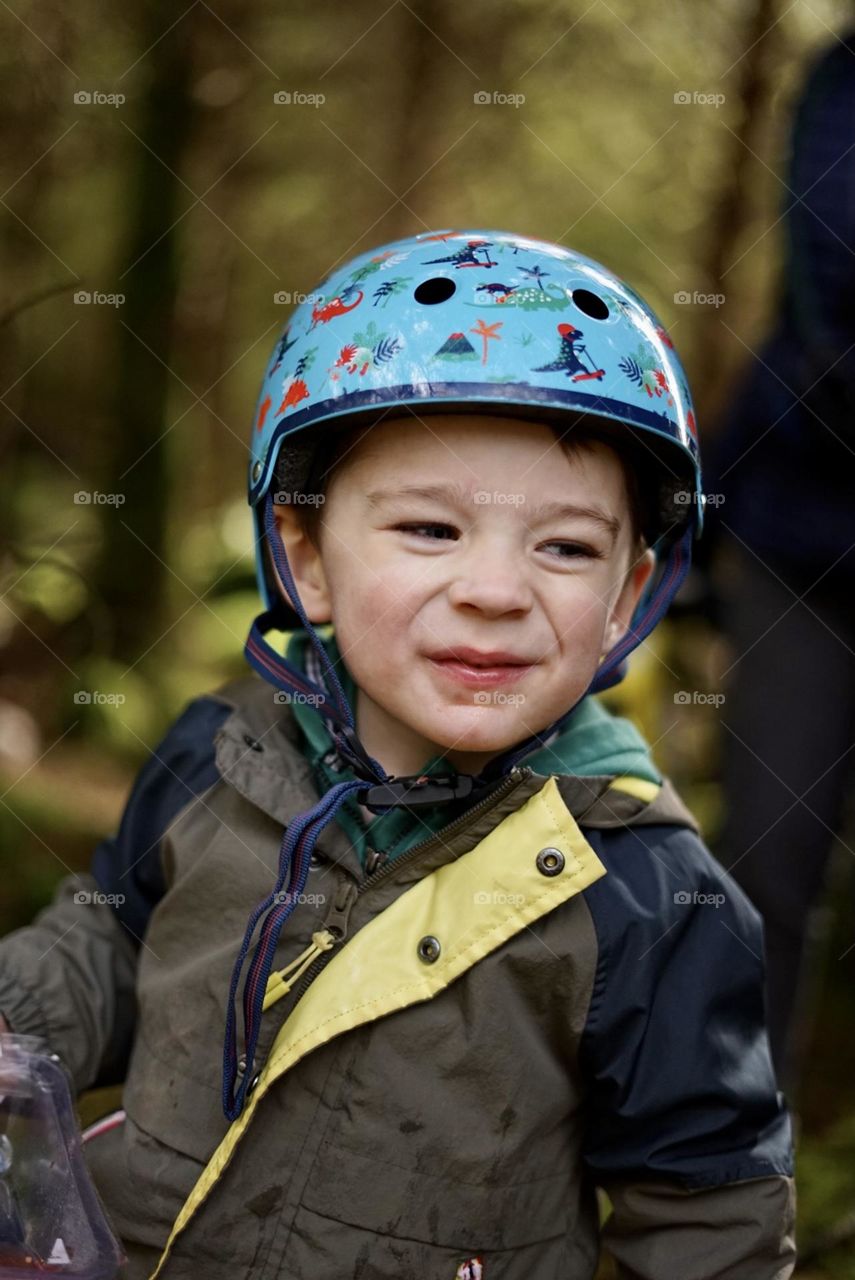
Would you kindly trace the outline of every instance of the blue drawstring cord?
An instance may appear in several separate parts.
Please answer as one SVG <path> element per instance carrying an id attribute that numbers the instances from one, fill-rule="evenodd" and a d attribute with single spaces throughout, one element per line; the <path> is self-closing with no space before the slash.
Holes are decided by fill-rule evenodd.
<path id="1" fill-rule="evenodd" d="M 312 854 L 318 835 L 335 816 L 347 796 L 365 785 L 363 781 L 336 783 L 310 811 L 296 817 L 286 828 L 280 849 L 279 871 L 275 888 L 255 909 L 250 917 L 232 975 L 226 1024 L 223 1072 L 223 1108 L 227 1119 L 234 1121 L 241 1114 L 252 1075 L 267 985 L 282 927 L 293 911 L 304 890 Z M 262 916 L 266 916 L 249 966 L 242 999 L 245 1049 L 245 1065 L 240 1086 L 235 1097 L 234 1089 L 237 1072 L 236 1022 L 234 1008 L 240 976 L 256 926 Z M 285 878 L 290 871 L 287 889 L 283 890 Z"/>

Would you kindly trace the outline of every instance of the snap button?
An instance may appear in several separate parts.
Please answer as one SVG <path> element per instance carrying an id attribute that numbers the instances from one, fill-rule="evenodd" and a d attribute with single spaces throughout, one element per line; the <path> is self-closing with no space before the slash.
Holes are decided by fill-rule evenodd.
<path id="1" fill-rule="evenodd" d="M 243 1075 L 246 1070 L 246 1054 L 241 1054 L 238 1060 L 237 1071 L 238 1075 Z"/>
<path id="2" fill-rule="evenodd" d="M 536 863 L 538 871 L 545 876 L 554 876 L 559 874 L 565 866 L 565 857 L 561 851 L 553 847 L 546 847 L 537 854 Z"/>
<path id="3" fill-rule="evenodd" d="M 322 864 L 324 860 L 317 853 L 313 852 L 310 857 L 309 864 L 310 868 L 316 868 Z"/>
<path id="4" fill-rule="evenodd" d="M 259 1082 L 261 1072 L 258 1072 L 250 1081 L 247 1087 L 247 1095 L 251 1094 L 254 1090 Z"/>
<path id="5" fill-rule="evenodd" d="M 243 740 L 247 746 L 254 751 L 260 752 L 264 750 L 263 745 L 255 738 L 248 734 L 243 734 Z"/>
<path id="6" fill-rule="evenodd" d="M 253 466 L 252 471 L 252 480 L 255 484 L 259 479 L 262 472 L 262 464 L 260 461 L 256 461 Z"/>
<path id="7" fill-rule="evenodd" d="M 432 935 L 427 935 L 420 940 L 417 950 L 420 959 L 426 963 L 433 963 L 438 959 L 441 952 L 441 945 L 438 939 Z"/>

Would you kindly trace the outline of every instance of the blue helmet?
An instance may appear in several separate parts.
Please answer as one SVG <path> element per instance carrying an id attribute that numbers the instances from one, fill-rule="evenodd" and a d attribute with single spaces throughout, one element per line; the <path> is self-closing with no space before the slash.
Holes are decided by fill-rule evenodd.
<path id="1" fill-rule="evenodd" d="M 252 434 L 248 495 L 255 513 L 258 585 L 268 609 L 278 599 L 265 552 L 264 501 L 271 490 L 297 502 L 316 447 L 340 425 L 367 423 L 389 408 L 412 406 L 421 416 L 431 412 L 489 412 L 548 421 L 568 427 L 583 413 L 597 416 L 600 432 L 634 440 L 658 478 L 659 535 L 666 547 L 688 526 L 699 536 L 703 517 L 699 452 L 694 412 L 684 371 L 668 336 L 655 315 L 632 289 L 599 263 L 561 245 L 504 232 L 466 230 L 416 235 L 364 253 L 338 268 L 296 307 L 275 347 L 261 388 Z"/>

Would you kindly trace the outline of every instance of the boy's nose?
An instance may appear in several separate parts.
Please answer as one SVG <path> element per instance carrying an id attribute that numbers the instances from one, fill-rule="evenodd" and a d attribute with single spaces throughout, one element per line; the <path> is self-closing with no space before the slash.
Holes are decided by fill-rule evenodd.
<path id="1" fill-rule="evenodd" d="M 494 553 L 473 558 L 451 584 L 449 591 L 450 602 L 456 607 L 470 606 L 489 616 L 497 616 L 512 612 L 526 612 L 532 608 L 533 594 L 519 565 L 505 553 Z"/>

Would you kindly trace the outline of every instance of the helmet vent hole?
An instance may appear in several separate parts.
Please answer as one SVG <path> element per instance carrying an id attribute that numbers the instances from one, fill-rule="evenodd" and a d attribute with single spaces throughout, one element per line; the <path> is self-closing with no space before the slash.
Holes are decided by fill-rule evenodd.
<path id="1" fill-rule="evenodd" d="M 446 301 L 456 292 L 456 285 L 454 281 L 445 277 L 435 277 L 420 283 L 414 291 L 414 297 L 417 302 L 424 305 L 435 305 Z"/>
<path id="2" fill-rule="evenodd" d="M 610 313 L 607 304 L 597 295 L 589 290 L 580 288 L 572 291 L 572 300 L 576 307 L 586 315 L 595 320 L 607 320 Z"/>

